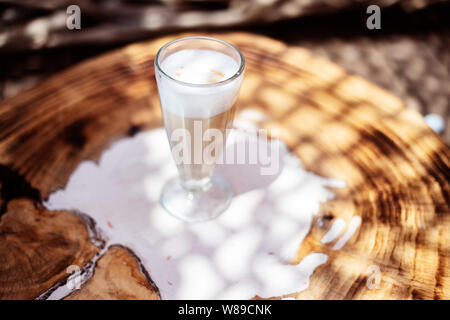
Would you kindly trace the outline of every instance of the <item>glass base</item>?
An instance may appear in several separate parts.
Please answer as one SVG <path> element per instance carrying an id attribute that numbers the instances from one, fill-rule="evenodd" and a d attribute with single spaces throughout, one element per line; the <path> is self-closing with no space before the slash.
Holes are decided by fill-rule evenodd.
<path id="1" fill-rule="evenodd" d="M 214 174 L 211 178 L 204 181 L 196 182 L 184 182 L 178 177 L 170 180 L 166 183 L 162 191 L 160 201 L 165 210 L 173 216 L 187 222 L 196 222 L 209 220 L 215 218 L 225 211 L 229 206 L 231 202 L 233 194 L 229 185 L 221 176 Z"/>

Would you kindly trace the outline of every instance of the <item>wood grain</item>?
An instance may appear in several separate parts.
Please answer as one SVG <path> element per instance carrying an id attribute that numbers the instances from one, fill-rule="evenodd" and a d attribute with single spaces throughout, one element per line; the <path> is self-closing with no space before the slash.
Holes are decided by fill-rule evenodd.
<path id="1" fill-rule="evenodd" d="M 244 52 L 247 63 L 246 75 L 240 97 L 240 107 L 263 111 L 271 117 L 262 126 L 281 129 L 281 137 L 301 159 L 307 169 L 323 176 L 339 178 L 347 182 L 347 188 L 333 190 L 337 197 L 323 206 L 320 214 L 299 250 L 295 264 L 311 251 L 329 254 L 329 261 L 315 271 L 308 289 L 294 296 L 300 299 L 450 299 L 450 184 L 450 154 L 448 146 L 428 128 L 419 114 L 406 108 L 398 98 L 359 77 L 346 74 L 340 67 L 314 56 L 307 50 L 287 46 L 274 40 L 249 34 L 233 33 L 217 35 L 233 43 Z M 43 198 L 64 185 L 75 167 L 84 159 L 94 159 L 115 139 L 144 129 L 161 125 L 159 105 L 154 79 L 153 59 L 158 48 L 175 37 L 165 37 L 153 41 L 135 44 L 82 63 L 17 96 L 4 101 L 0 106 L 0 164 L 18 174 Z M 361 225 L 340 250 L 332 249 L 338 240 L 325 244 L 320 241 L 338 217 L 348 224 L 354 216 L 362 217 Z M 381 271 L 379 285 L 370 290 L 368 285 L 374 265 Z M 7 192 L 9 201 L 14 198 L 14 192 Z M 14 207 L 7 214 L 16 215 Z M 2 190 L 9 190 L 10 186 L 3 186 Z"/>
<path id="2" fill-rule="evenodd" d="M 81 215 L 63 211 L 48 211 L 39 204 L 34 203 L 30 200 L 22 198 L 13 200 L 9 204 L 6 212 L 1 218 L 0 227 L 0 300 L 9 299 L 32 299 L 46 293 L 52 287 L 62 282 L 70 275 L 67 271 L 68 267 L 73 265 L 81 268 L 89 262 L 100 249 L 92 243 L 96 236 L 93 229 L 88 230 L 86 223 L 89 218 Z"/>
<path id="3" fill-rule="evenodd" d="M 112 245 L 108 250 L 97 262 L 94 275 L 77 291 L 76 291 L 64 299 L 69 300 L 112 300 L 116 299 L 127 300 L 160 300 L 159 291 L 153 283 L 137 257 L 128 249 L 119 245 Z"/>

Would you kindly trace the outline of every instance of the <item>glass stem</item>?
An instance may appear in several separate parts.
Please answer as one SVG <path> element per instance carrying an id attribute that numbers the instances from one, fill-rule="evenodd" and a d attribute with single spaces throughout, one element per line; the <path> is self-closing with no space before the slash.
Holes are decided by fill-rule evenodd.
<path id="1" fill-rule="evenodd" d="M 209 176 L 199 180 L 192 179 L 188 180 L 185 180 L 181 179 L 181 184 L 184 189 L 189 192 L 200 192 L 208 190 L 211 185 L 211 177 Z"/>

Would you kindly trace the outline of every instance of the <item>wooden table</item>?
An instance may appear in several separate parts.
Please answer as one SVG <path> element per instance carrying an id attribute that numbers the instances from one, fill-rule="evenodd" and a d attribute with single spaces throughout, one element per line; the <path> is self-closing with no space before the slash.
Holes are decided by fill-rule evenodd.
<path id="1" fill-rule="evenodd" d="M 315 57 L 307 50 L 287 46 L 277 41 L 249 34 L 231 33 L 217 35 L 241 48 L 247 60 L 246 76 L 240 96 L 240 108 L 260 109 L 271 117 L 261 126 L 280 129 L 282 138 L 291 150 L 299 156 L 306 168 L 320 175 L 345 180 L 348 187 L 334 190 L 336 198 L 324 204 L 318 217 L 323 223 L 315 223 L 298 251 L 294 264 L 311 252 L 323 252 L 329 256 L 328 262 L 315 270 L 308 289 L 296 295 L 297 299 L 450 299 L 450 151 L 441 138 L 429 129 L 419 114 L 406 108 L 398 98 L 362 79 L 348 74 L 338 66 Z M 162 125 L 154 77 L 153 60 L 157 50 L 173 37 L 165 37 L 152 41 L 134 44 L 79 64 L 14 97 L 1 102 L 0 111 L 0 299 L 28 299 L 42 297 L 67 279 L 66 268 L 71 265 L 88 266 L 104 245 L 93 220 L 86 215 L 65 211 L 49 211 L 41 203 L 49 194 L 65 185 L 72 172 L 83 159 L 96 159 L 109 144 L 121 137 Z M 114 298 L 159 299 L 158 290 L 136 256 L 127 248 L 117 245 L 111 247 L 96 262 L 94 276 L 68 299 Z M 338 217 L 348 222 L 355 216 L 362 217 L 361 226 L 341 250 L 333 250 L 334 242 L 323 244 L 320 240 Z M 371 265 L 379 266 L 382 276 L 378 288 L 370 290 L 366 285 Z"/>

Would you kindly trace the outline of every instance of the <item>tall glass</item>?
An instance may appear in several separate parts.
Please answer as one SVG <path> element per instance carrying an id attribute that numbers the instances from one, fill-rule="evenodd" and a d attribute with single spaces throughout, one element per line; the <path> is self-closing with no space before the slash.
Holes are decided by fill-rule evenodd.
<path id="1" fill-rule="evenodd" d="M 226 141 L 227 131 L 231 126 L 235 111 L 236 103 L 244 73 L 245 62 L 242 53 L 232 45 L 224 41 L 210 37 L 195 36 L 177 39 L 166 44 L 158 51 L 155 61 L 155 71 L 164 123 L 173 156 L 177 166 L 179 176 L 167 182 L 162 191 L 160 200 L 163 207 L 172 215 L 185 221 L 191 222 L 208 220 L 216 217 L 229 207 L 232 197 L 232 193 L 228 183 L 220 176 L 214 172 L 217 158 L 221 155 Z M 183 71 L 184 66 L 179 66 L 180 72 L 175 75 L 170 73 L 168 69 L 164 70 L 164 60 L 182 50 L 206 50 L 221 53 L 233 59 L 236 64 L 236 70 L 226 78 L 220 79 L 224 74 L 219 70 L 211 70 L 218 74 L 218 79 L 205 83 L 176 79 Z M 208 56 L 208 63 L 214 63 L 214 54 Z M 186 64 L 189 65 L 189 55 L 186 53 Z M 185 52 L 177 55 L 183 56 Z"/>

